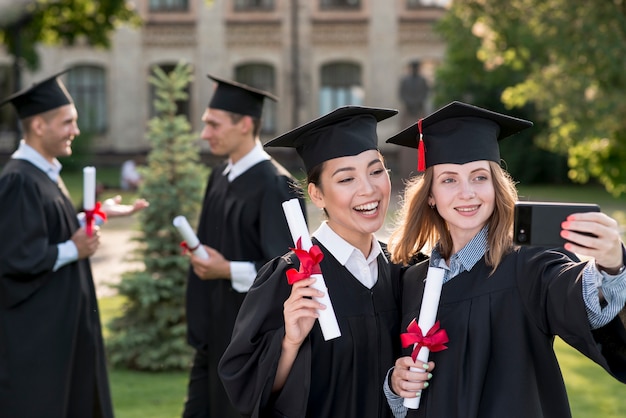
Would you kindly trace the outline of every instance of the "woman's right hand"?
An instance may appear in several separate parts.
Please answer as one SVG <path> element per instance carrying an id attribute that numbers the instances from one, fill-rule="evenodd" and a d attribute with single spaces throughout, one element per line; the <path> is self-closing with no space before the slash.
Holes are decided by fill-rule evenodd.
<path id="1" fill-rule="evenodd" d="M 299 347 L 311 330 L 318 316 L 317 309 L 325 309 L 326 306 L 316 301 L 313 297 L 320 298 L 324 294 L 311 286 L 315 281 L 315 278 L 308 278 L 295 282 L 292 286 L 290 297 L 284 303 L 284 311 L 285 331 L 284 344 L 295 347 Z"/>
<path id="2" fill-rule="evenodd" d="M 282 342 L 282 351 L 278 364 L 272 390 L 275 392 L 281 390 L 288 376 L 298 354 L 299 349 L 306 337 L 310 332 L 318 316 L 317 309 L 325 309 L 326 306 L 314 300 L 313 297 L 320 297 L 324 294 L 311 286 L 315 281 L 315 278 L 307 278 L 294 283 L 289 297 L 284 303 L 284 307 L 285 335 Z"/>
<path id="3" fill-rule="evenodd" d="M 432 377 L 431 373 L 435 366 L 434 362 L 425 363 L 419 360 L 415 361 L 409 356 L 397 358 L 391 377 L 391 388 L 394 393 L 403 398 L 414 398 L 421 395 L 421 391 L 429 386 L 428 380 Z M 412 371 L 411 368 L 417 369 L 420 371 Z"/>

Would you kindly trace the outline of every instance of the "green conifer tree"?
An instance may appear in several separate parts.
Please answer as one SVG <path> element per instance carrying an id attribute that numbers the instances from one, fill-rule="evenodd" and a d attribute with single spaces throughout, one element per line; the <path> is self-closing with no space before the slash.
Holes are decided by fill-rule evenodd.
<path id="1" fill-rule="evenodd" d="M 190 65 L 178 64 L 171 73 L 167 74 L 157 67 L 149 81 L 155 88 L 156 98 L 154 104 L 157 114 L 149 123 L 147 137 L 152 147 L 148 156 L 147 165 L 141 172 L 143 180 L 139 193 L 150 201 L 150 206 L 140 213 L 138 240 L 140 244 L 137 256 L 146 265 L 143 270 L 125 273 L 117 287 L 119 294 L 126 298 L 122 315 L 113 319 L 109 325 L 112 336 L 106 340 L 111 365 L 140 370 L 164 370 L 187 369 L 191 352 L 186 342 L 186 326 L 184 302 L 187 271 L 189 267 L 189 260 L 181 254 L 180 243 L 182 239 L 172 223 L 174 216 L 183 215 L 191 222 L 196 221 L 201 202 L 206 170 L 199 162 L 197 138 L 191 131 L 191 125 L 185 116 L 177 114 L 177 102 L 187 99 L 186 89 L 192 78 Z"/>

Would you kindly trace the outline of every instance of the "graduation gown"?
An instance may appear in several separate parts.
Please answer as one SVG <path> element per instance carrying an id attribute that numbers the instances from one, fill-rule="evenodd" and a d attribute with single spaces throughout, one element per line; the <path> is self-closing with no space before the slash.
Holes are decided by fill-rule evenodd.
<path id="1" fill-rule="evenodd" d="M 220 362 L 220 376 L 234 405 L 246 416 L 259 417 L 318 417 L 373 418 L 390 417 L 391 413 L 382 392 L 382 383 L 387 371 L 394 362 L 399 349 L 400 292 L 398 275 L 390 275 L 390 266 L 382 256 L 378 257 L 379 275 L 377 283 L 370 289 L 364 286 L 322 246 L 315 240 L 325 255 L 320 264 L 341 332 L 340 338 L 325 341 L 317 321 L 302 346 L 282 390 L 274 395 L 271 391 L 281 351 L 281 346 L 284 333 L 283 303 L 291 294 L 291 286 L 287 283 L 286 270 L 299 267 L 298 257 L 290 253 L 267 264 L 259 273 L 240 311 L 230 344 Z"/>
<path id="2" fill-rule="evenodd" d="M 216 249 L 227 259 L 233 261 L 250 261 L 255 263 L 257 270 L 270 260 L 287 252 L 293 243 L 282 208 L 282 202 L 299 197 L 305 214 L 305 203 L 290 174 L 272 159 L 256 164 L 231 182 L 222 174 L 226 165 L 221 165 L 212 171 L 207 186 L 197 232 L 200 242 Z M 188 329 L 188 342 L 192 347 L 208 356 L 209 370 L 209 389 L 210 405 L 216 417 L 235 416 L 217 374 L 218 361 L 229 342 L 237 313 L 246 294 L 233 290 L 230 279 L 219 280 L 200 280 L 190 267 L 188 276 L 186 302 Z"/>
<path id="3" fill-rule="evenodd" d="M 54 272 L 52 270 L 57 258 L 57 244 L 68 240 L 79 227 L 75 211 L 70 200 L 46 174 L 27 161 L 12 159 L 7 163 L 0 178 L 0 272 L 0 415 L 8 417 L 34 418 L 45 417 L 113 417 L 97 301 L 89 261 L 85 259 L 70 263 Z"/>
<path id="4" fill-rule="evenodd" d="M 566 390 L 553 348 L 554 336 L 558 336 L 620 380 L 626 383 L 626 334 L 619 318 L 600 330 L 592 332 L 589 326 L 582 295 L 581 277 L 585 263 L 573 263 L 561 253 L 537 248 L 523 247 L 506 256 L 493 275 L 489 276 L 491 270 L 482 259 L 469 271 L 463 272 L 443 285 L 437 318 L 449 337 L 448 349 L 429 354 L 436 365 L 429 387 L 423 391 L 419 410 L 409 410 L 407 417 L 487 418 L 514 417 L 547 417 L 562 418 L 571 416 Z M 408 269 L 404 277 L 403 314 L 402 326 L 404 331 L 412 319 L 418 317 L 429 262 L 424 262 Z M 594 337 L 597 331 L 605 341 L 613 338 L 614 346 L 598 344 Z M 411 354 L 408 348 L 404 355 Z"/>

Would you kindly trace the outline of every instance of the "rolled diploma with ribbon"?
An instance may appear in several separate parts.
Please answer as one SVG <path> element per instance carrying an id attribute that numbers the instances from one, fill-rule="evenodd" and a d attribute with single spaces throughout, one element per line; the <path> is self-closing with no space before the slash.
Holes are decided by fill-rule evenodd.
<path id="1" fill-rule="evenodd" d="M 185 216 L 179 215 L 181 216 L 176 216 L 173 220 L 173 225 L 176 227 L 186 243 L 189 250 L 195 255 L 201 258 L 205 259 L 209 259 L 209 255 L 201 244 L 197 236 L 192 229 Z"/>
<path id="2" fill-rule="evenodd" d="M 316 311 L 319 315 L 318 319 L 325 340 L 327 341 L 341 336 L 341 334 L 334 310 L 329 296 L 325 281 L 322 274 L 313 274 L 311 277 L 317 278 L 312 287 L 324 293 L 324 296 L 320 298 L 314 298 L 316 301 L 325 305 L 326 309 Z M 295 198 L 282 203 L 283 209 L 295 246 L 300 239 L 302 249 L 308 251 L 312 247 L 312 243 L 304 217 L 298 199 Z"/>
<path id="3" fill-rule="evenodd" d="M 436 319 L 444 277 L 444 269 L 436 267 L 429 267 L 426 280 L 418 321 L 418 325 L 424 334 L 434 326 Z M 421 397 L 414 398 L 405 398 L 403 403 L 406 408 L 413 409 L 418 409 Z M 419 352 L 417 358 L 423 362 L 428 362 L 430 350 L 426 347 L 421 347 Z M 425 372 L 424 369 L 415 368 L 411 367 L 411 371 L 418 372 Z"/>
<path id="4" fill-rule="evenodd" d="M 96 185 L 96 169 L 92 166 L 83 167 L 83 208 L 85 212 L 85 227 L 86 231 L 89 236 L 93 236 L 94 216 L 94 212 L 96 205 L 96 199 L 95 195 Z"/>

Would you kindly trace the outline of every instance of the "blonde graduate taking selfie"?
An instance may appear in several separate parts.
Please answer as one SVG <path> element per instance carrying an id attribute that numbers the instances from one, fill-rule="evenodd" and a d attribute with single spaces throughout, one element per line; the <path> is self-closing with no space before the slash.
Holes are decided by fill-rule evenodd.
<path id="1" fill-rule="evenodd" d="M 391 138 L 386 142 L 425 150 L 419 157 L 426 170 L 411 181 L 406 189 L 400 224 L 388 243 L 393 262 L 407 263 L 414 253 L 425 248 L 432 248 L 430 259 L 409 268 L 404 275 L 402 331 L 419 314 L 428 266 L 444 268 L 444 280 L 437 318 L 448 336 L 447 349 L 430 354 L 429 362 L 413 361 L 409 349 L 397 361 L 383 387 L 395 416 L 463 418 L 538 417 L 571 417 L 567 395 L 553 345 L 556 335 L 605 369 L 618 380 L 626 382 L 626 331 L 624 327 L 626 295 L 626 274 L 624 270 L 624 247 L 617 222 L 603 213 L 576 213 L 563 220 L 561 235 L 567 242 L 562 249 L 514 246 L 512 238 L 516 189 L 511 177 L 501 167 L 498 141 L 531 126 L 531 122 L 455 101 Z M 421 395 L 419 408 L 406 411 L 401 398 L 414 398 Z M 577 261 L 572 253 L 584 256 L 588 261 Z M 419 146 L 420 133 L 423 137 L 423 148 Z M 412 372 L 411 367 L 426 371 Z"/>

